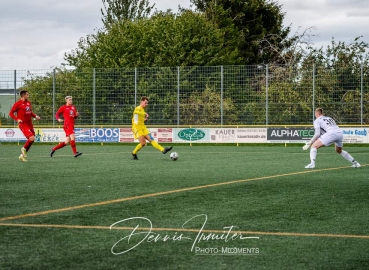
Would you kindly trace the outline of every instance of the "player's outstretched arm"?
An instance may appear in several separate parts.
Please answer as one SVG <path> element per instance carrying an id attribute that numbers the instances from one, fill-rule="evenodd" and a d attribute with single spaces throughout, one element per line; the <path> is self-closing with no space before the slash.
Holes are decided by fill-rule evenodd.
<path id="1" fill-rule="evenodd" d="M 304 150 L 308 150 L 309 146 L 310 148 L 311 143 L 309 142 L 305 144 L 302 148 Z"/>
<path id="2" fill-rule="evenodd" d="M 320 137 L 320 127 L 315 127 L 315 132 L 313 138 L 301 148 L 303 148 L 303 150 L 308 150 L 311 145 Z"/>

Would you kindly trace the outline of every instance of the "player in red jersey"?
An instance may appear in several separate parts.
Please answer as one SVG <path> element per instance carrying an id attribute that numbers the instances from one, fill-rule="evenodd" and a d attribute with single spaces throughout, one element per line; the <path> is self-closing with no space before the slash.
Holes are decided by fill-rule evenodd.
<path id="1" fill-rule="evenodd" d="M 68 96 L 64 99 L 66 100 L 66 105 L 61 106 L 56 113 L 55 117 L 59 122 L 63 122 L 63 120 L 59 118 L 62 113 L 64 120 L 64 124 L 63 128 L 66 134 L 66 138 L 65 142 L 61 142 L 57 145 L 51 149 L 50 156 L 51 157 L 52 157 L 56 150 L 62 148 L 70 143 L 74 156 L 75 158 L 83 154 L 81 153 L 76 151 L 75 135 L 74 131 L 74 127 L 75 119 L 79 116 L 78 112 L 73 104 L 72 96 Z"/>
<path id="2" fill-rule="evenodd" d="M 13 118 L 16 122 L 17 121 L 20 129 L 23 133 L 27 140 L 23 147 L 21 149 L 21 155 L 19 156 L 19 160 L 26 162 L 27 153 L 31 147 L 35 139 L 35 133 L 32 121 L 32 117 L 40 121 L 40 117 L 33 112 L 31 107 L 31 103 L 28 99 L 29 95 L 28 91 L 22 90 L 20 93 L 20 100 L 14 103 L 8 115 Z"/>

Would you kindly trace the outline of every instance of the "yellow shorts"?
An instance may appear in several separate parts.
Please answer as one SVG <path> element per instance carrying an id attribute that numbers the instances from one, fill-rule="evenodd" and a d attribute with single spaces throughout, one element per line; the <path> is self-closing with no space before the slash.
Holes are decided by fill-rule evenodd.
<path id="1" fill-rule="evenodd" d="M 151 132 L 145 127 L 141 127 L 137 128 L 132 128 L 132 131 L 134 135 L 134 139 L 138 139 L 139 137 L 148 135 Z"/>

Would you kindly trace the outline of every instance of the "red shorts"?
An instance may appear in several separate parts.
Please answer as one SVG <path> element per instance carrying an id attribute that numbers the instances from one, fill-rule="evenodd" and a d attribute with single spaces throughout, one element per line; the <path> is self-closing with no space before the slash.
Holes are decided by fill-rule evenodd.
<path id="1" fill-rule="evenodd" d="M 22 132 L 27 139 L 28 139 L 32 136 L 35 136 L 35 132 L 33 127 L 32 125 L 28 125 L 23 123 L 19 123 L 19 127 Z"/>
<path id="2" fill-rule="evenodd" d="M 67 124 L 63 126 L 64 132 L 65 130 L 66 137 L 68 137 L 73 134 L 75 133 L 74 130 L 74 125 L 68 124 Z"/>

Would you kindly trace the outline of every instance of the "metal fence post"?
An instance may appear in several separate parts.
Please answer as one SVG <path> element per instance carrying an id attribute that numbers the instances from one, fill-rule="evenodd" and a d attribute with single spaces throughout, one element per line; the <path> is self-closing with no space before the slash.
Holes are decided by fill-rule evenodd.
<path id="1" fill-rule="evenodd" d="M 268 80 L 268 65 L 266 65 L 266 109 L 265 107 L 266 111 L 266 127 L 268 124 L 268 89 L 269 85 Z"/>
<path id="2" fill-rule="evenodd" d="M 224 114 L 223 109 L 223 100 L 224 96 L 223 81 L 224 77 L 223 79 L 224 73 L 223 73 L 224 71 L 223 66 L 221 66 L 221 125 L 223 125 L 223 116 L 224 118 L 223 112 Z"/>
<path id="3" fill-rule="evenodd" d="M 363 124 L 363 98 L 364 94 L 363 89 L 364 89 L 363 80 L 364 82 L 363 73 L 363 64 L 361 64 L 361 96 L 360 100 L 361 112 L 360 111 L 361 117 L 361 127 Z"/>
<path id="4" fill-rule="evenodd" d="M 53 69 L 53 86 L 52 103 L 53 103 L 52 106 L 52 112 L 53 110 L 52 119 L 53 119 L 52 122 L 53 127 L 55 127 L 55 116 L 54 118 L 56 111 L 55 112 L 56 96 L 56 71 L 57 70 Z"/>
<path id="5" fill-rule="evenodd" d="M 178 65 L 177 70 L 177 125 L 181 124 L 180 123 L 180 68 Z"/>
<path id="6" fill-rule="evenodd" d="M 17 74 L 15 69 L 14 71 L 14 102 L 18 101 L 17 100 L 16 91 L 16 76 Z M 16 122 L 14 119 L 14 126 L 16 126 Z"/>
<path id="7" fill-rule="evenodd" d="M 92 88 L 93 92 L 93 126 L 95 126 L 96 122 L 96 70 L 97 69 L 93 68 L 93 90 Z"/>
<path id="8" fill-rule="evenodd" d="M 135 77 L 134 79 L 135 81 L 134 80 L 135 87 L 135 95 L 134 93 L 135 99 L 135 108 L 137 105 L 137 68 L 134 69 L 135 73 Z"/>
<path id="9" fill-rule="evenodd" d="M 313 110 L 312 111 L 313 117 L 312 121 L 314 122 L 315 118 L 315 62 L 313 65 L 313 83 L 312 92 L 313 90 L 312 97 L 312 106 Z"/>
<path id="10" fill-rule="evenodd" d="M 14 71 L 14 102 L 18 101 L 17 100 L 16 93 L 16 78 L 17 74 L 15 69 Z"/>

